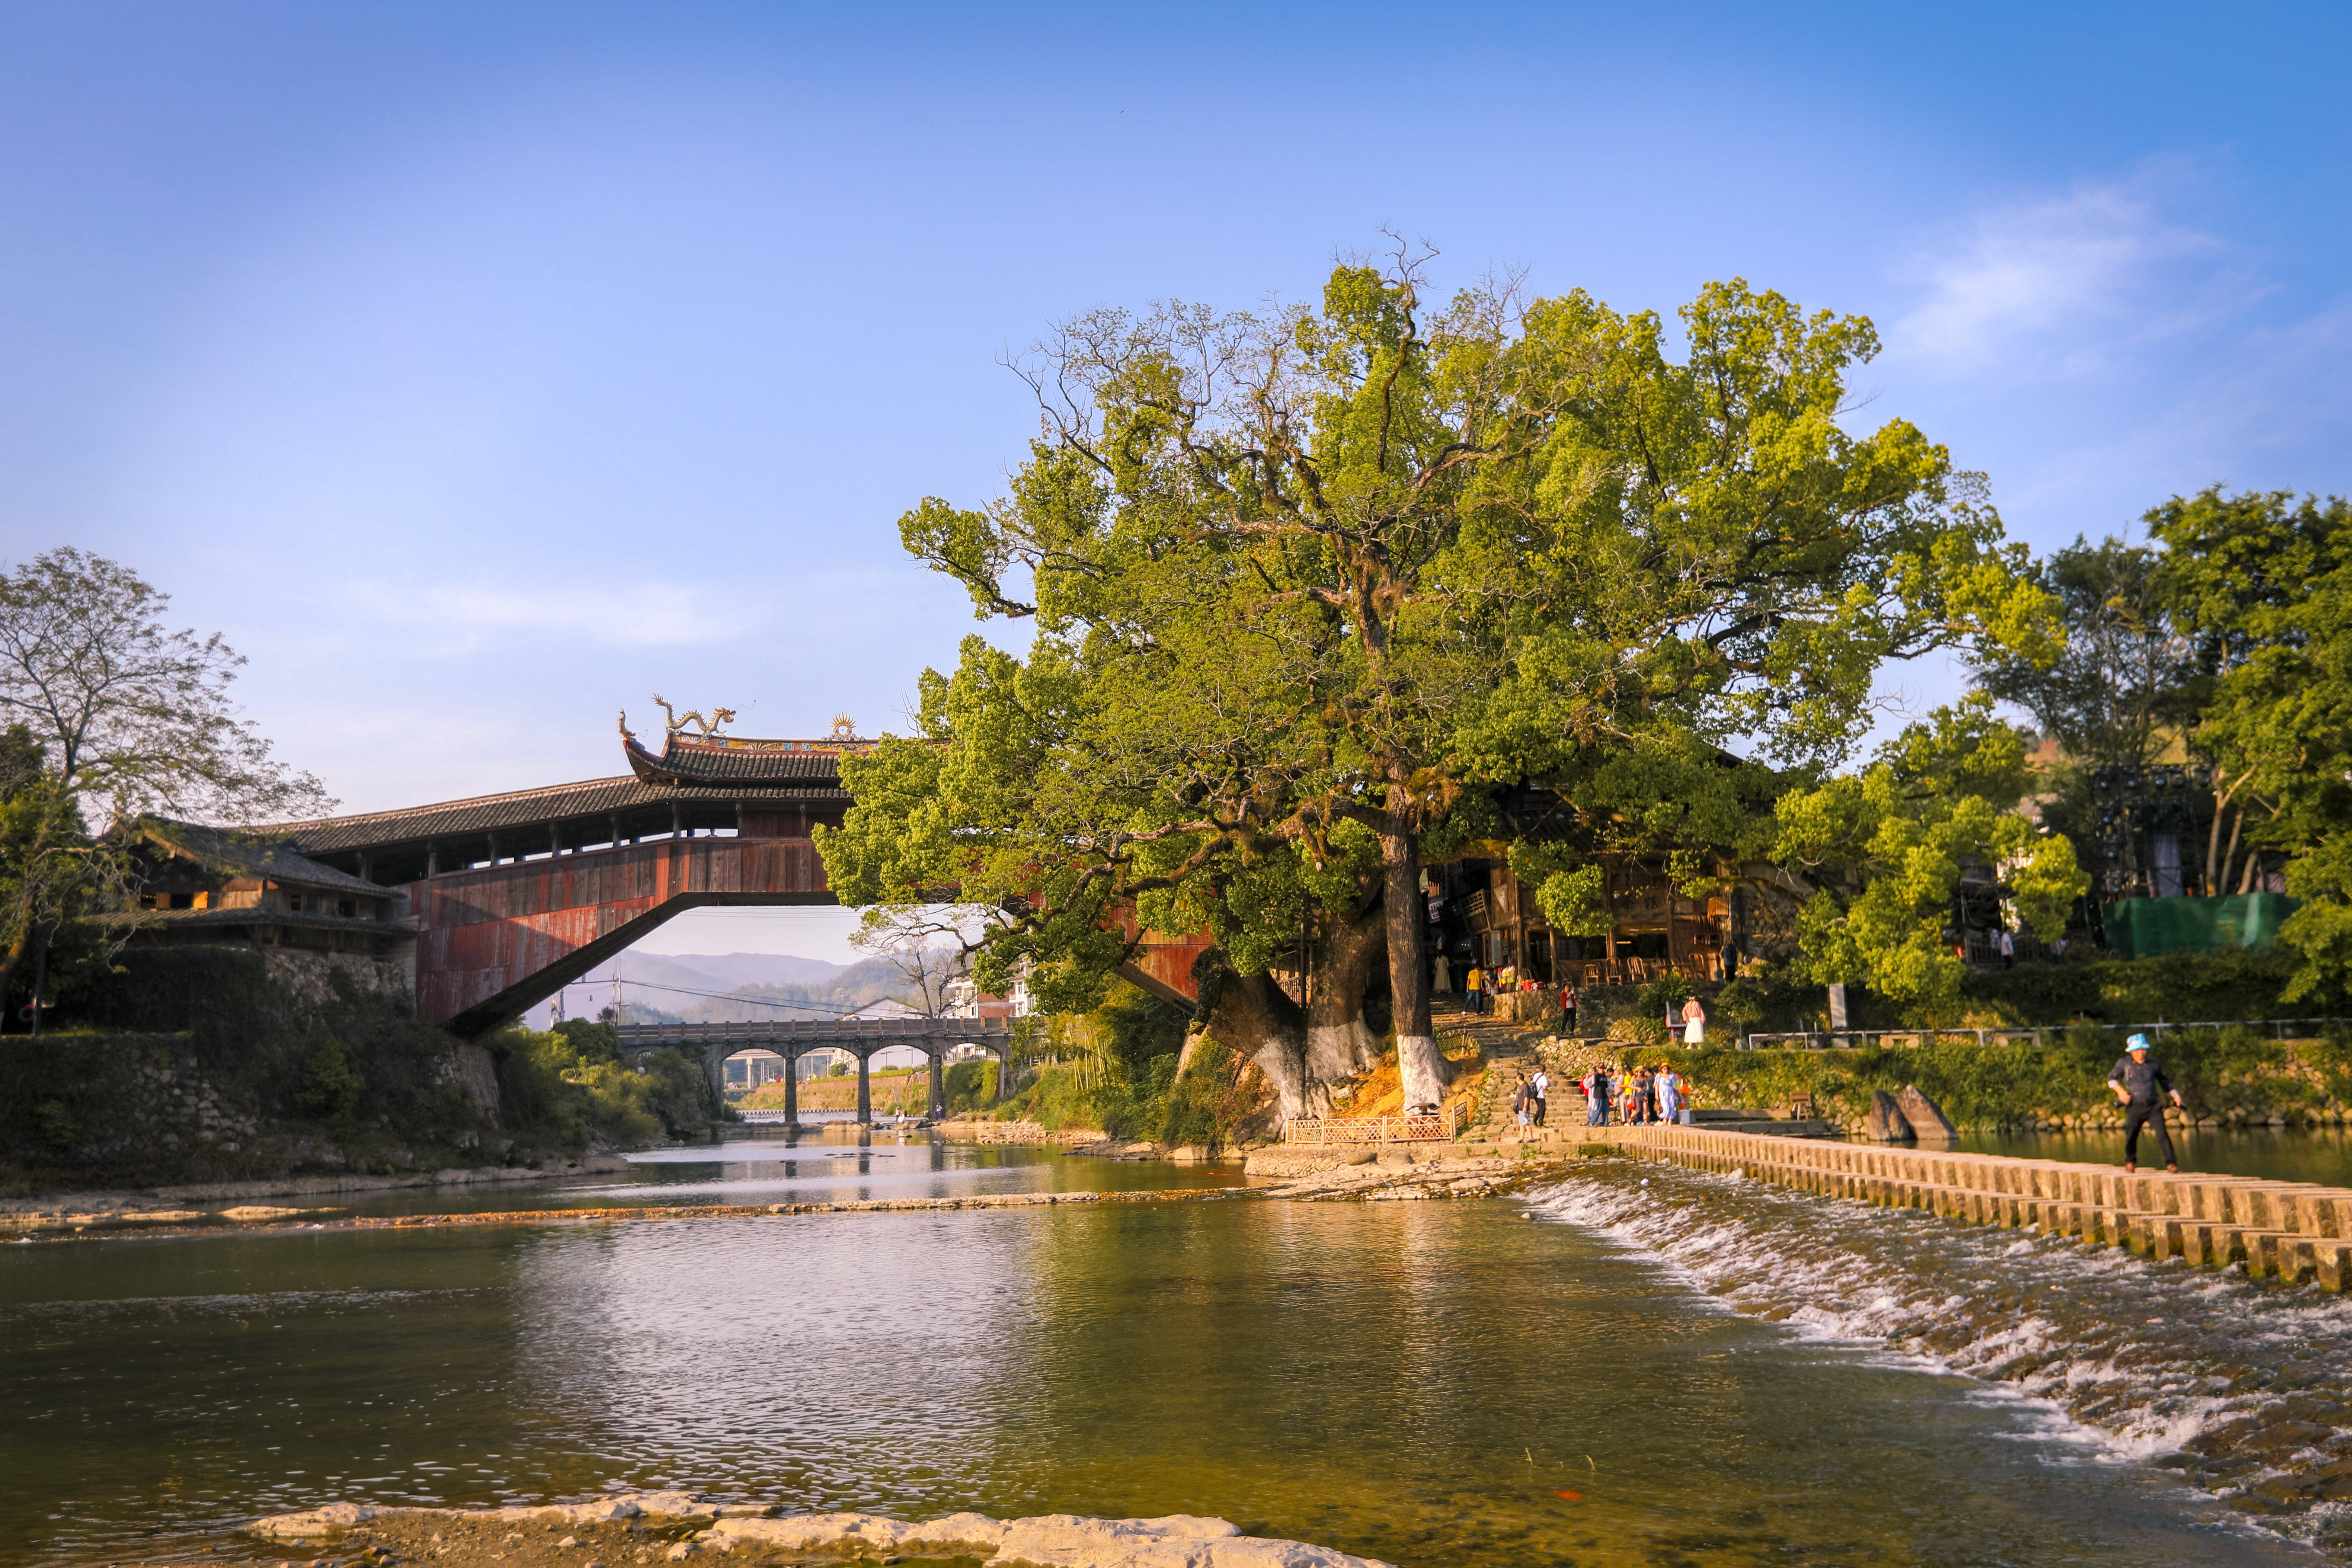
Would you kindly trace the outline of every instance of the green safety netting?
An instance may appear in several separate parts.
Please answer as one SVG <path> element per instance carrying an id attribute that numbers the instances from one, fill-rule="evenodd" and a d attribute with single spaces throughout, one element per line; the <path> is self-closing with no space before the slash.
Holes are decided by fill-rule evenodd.
<path id="1" fill-rule="evenodd" d="M 2237 949 L 2262 951 L 2272 945 L 2281 921 L 2296 907 L 2298 900 L 2279 893 L 2256 893 L 2220 898 L 2128 899 L 2107 904 L 2104 910 L 2108 949 L 2122 957 L 2218 952 Z"/>

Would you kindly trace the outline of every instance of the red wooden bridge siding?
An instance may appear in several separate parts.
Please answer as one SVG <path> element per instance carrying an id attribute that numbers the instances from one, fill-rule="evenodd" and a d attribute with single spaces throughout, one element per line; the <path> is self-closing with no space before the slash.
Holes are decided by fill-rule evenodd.
<path id="1" fill-rule="evenodd" d="M 1192 972 L 1200 954 L 1214 944 L 1208 933 L 1181 935 L 1146 931 L 1132 960 L 1119 969 L 1122 977 L 1161 999 L 1189 1005 L 1198 999 L 1198 989 Z M 1128 935 L 1136 934 L 1130 926 Z"/>
<path id="2" fill-rule="evenodd" d="M 407 887 L 417 922 L 416 996 L 421 1016 L 470 1036 L 510 1020 L 684 910 L 715 904 L 833 904 L 820 859 L 808 838 L 680 838 L 440 875 Z"/>
<path id="3" fill-rule="evenodd" d="M 736 837 L 675 838 L 617 848 L 597 849 L 438 876 L 406 887 L 419 930 L 415 988 L 421 1017 L 470 1037 L 510 1021 L 686 910 L 712 905 L 835 904 L 819 856 L 808 837 Z M 1147 932 L 1123 975 L 1162 999 L 1188 1003 L 1198 996 L 1191 969 L 1209 938 Z"/>

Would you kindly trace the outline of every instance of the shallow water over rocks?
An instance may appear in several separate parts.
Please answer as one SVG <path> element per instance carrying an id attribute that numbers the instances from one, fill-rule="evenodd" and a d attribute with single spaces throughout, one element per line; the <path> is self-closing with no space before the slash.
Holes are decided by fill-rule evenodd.
<path id="1" fill-rule="evenodd" d="M 0 1247 L 1 1560 L 94 1564 L 260 1550 L 223 1531 L 254 1517 L 337 1501 L 499 1506 L 673 1487 L 725 1500 L 900 1517 L 1196 1514 L 1412 1568 L 1505 1563 L 2263 1563 L 2309 1561 L 2306 1549 L 2213 1500 L 2250 1447 L 2232 1436 L 2221 1468 L 2161 1469 L 2147 1462 L 2242 1418 L 2335 1429 L 2326 1412 L 2283 1402 L 2328 1399 L 2344 1321 L 2333 1298 L 2231 1303 L 2262 1293 L 2238 1283 L 1625 1161 L 1578 1167 L 1527 1201 L 1254 1203 L 679 1221 L 661 1225 L 152 1238 Z M 1061 1180 L 998 1164 L 906 1172 L 910 1186 Z M 678 1184 L 807 1184 L 811 1176 L 679 1163 Z M 2197 1327 L 2125 1334 L 2128 1305 Z M 2283 1522 L 2316 1538 L 2337 1505 L 2324 1502 Z"/>

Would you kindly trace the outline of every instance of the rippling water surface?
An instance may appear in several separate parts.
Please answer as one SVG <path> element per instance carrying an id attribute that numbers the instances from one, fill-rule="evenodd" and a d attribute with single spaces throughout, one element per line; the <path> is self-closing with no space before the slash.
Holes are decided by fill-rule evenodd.
<path id="1" fill-rule="evenodd" d="M 333 1499 L 496 1503 L 663 1484 L 806 1508 L 1128 1514 L 1195 1511 L 1412 1565 L 1536 1563 L 2265 1563 L 2315 1560 L 2307 1546 L 2215 1507 L 2217 1476 L 2147 1463 L 2266 1399 L 2282 1376 L 2331 1386 L 2347 1321 L 2332 1299 L 2258 1300 L 2253 1288 L 1717 1179 L 1607 1161 L 1520 1200 L 1328 1205 L 1234 1200 L 1118 1208 L 809 1216 L 598 1227 L 287 1234 L 45 1244 L 0 1247 L 0 1557 L 100 1563 L 193 1553 L 208 1528 Z M 898 1173 L 959 1190 L 999 1181 L 1065 1183 L 1058 1162 L 990 1150 L 989 1162 Z M 650 1189 L 797 1182 L 729 1153 L 726 1164 L 665 1160 Z M 1088 1178 L 1222 1179 L 1213 1173 L 1083 1164 Z M 2325 1533 L 2325 1510 L 2284 1521 L 2309 1537 Z"/>

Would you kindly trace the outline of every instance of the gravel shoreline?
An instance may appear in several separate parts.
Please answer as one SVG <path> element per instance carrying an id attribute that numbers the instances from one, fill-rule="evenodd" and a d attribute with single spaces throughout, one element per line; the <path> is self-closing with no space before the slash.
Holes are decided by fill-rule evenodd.
<path id="1" fill-rule="evenodd" d="M 211 1183 L 163 1185 L 141 1189 L 103 1189 L 0 1198 L 0 1231 L 163 1223 L 232 1214 L 247 1200 L 274 1197 L 319 1197 L 402 1190 L 541 1182 L 588 1173 L 615 1173 L 627 1171 L 629 1163 L 618 1155 L 590 1155 L 549 1167 L 469 1167 L 384 1175 L 362 1173 L 319 1174 Z"/>
<path id="2" fill-rule="evenodd" d="M 1386 1564 L 1308 1542 L 1246 1536 L 1228 1521 L 1185 1514 L 1128 1521 L 1056 1514 L 1002 1521 L 969 1511 L 926 1521 L 903 1521 L 865 1513 L 780 1515 L 772 1507 L 712 1504 L 683 1492 L 619 1494 L 580 1504 L 527 1505 L 476 1510 L 339 1504 L 255 1521 L 235 1541 L 207 1548 L 215 1563 L 248 1562 L 255 1568 L 387 1568 L 411 1563 L 450 1568 L 611 1568 L 722 1555 L 748 1568 L 844 1561 L 1041 1568 L 1387 1568 Z"/>

